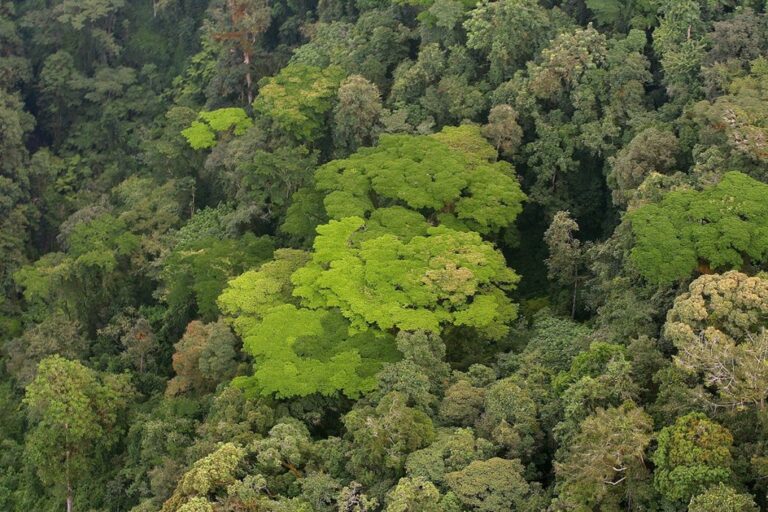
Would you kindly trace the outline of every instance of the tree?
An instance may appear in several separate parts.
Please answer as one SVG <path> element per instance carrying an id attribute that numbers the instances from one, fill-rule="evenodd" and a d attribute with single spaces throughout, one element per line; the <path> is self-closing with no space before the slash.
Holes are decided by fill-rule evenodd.
<path id="1" fill-rule="evenodd" d="M 653 32 L 653 48 L 660 59 L 664 74 L 664 83 L 667 89 L 667 94 L 677 101 L 679 107 L 698 96 L 700 80 L 699 74 L 705 47 L 704 36 L 706 31 L 705 18 L 702 14 L 702 3 L 695 0 L 667 0 L 660 3 L 659 10 L 661 17 L 659 25 Z"/>
<path id="2" fill-rule="evenodd" d="M 108 452 L 109 448 L 120 440 L 121 433 L 120 414 L 127 407 L 132 391 L 126 376 L 105 374 L 101 375 L 77 362 L 68 360 L 58 356 L 51 356 L 40 363 L 35 380 L 27 387 L 24 402 L 28 409 L 28 418 L 32 425 L 26 440 L 26 453 L 41 479 L 53 491 L 66 497 L 67 512 L 73 511 L 78 485 L 93 475 L 99 464 L 99 458 Z"/>
<path id="3" fill-rule="evenodd" d="M 664 428 L 658 435 L 658 446 L 652 458 L 655 465 L 654 484 L 658 491 L 673 504 L 684 505 L 694 496 L 700 493 L 713 484 L 730 482 L 733 477 L 731 452 L 733 437 L 727 429 L 710 420 L 703 413 L 692 413 L 678 418 L 673 425 Z"/>
<path id="4" fill-rule="evenodd" d="M 57 42 L 66 41 L 65 48 L 75 51 L 76 63 L 83 71 L 88 72 L 98 65 L 103 65 L 114 59 L 121 51 L 115 32 L 116 27 L 115 19 L 125 6 L 125 0 L 97 0 L 85 3 L 74 0 L 57 0 L 53 2 L 34 5 L 23 14 L 22 26 L 33 29 L 34 35 L 32 41 L 34 48 L 38 51 L 57 47 Z"/>
<path id="5" fill-rule="evenodd" d="M 408 512 L 417 510 L 425 512 L 441 512 L 444 510 L 439 506 L 440 493 L 436 487 L 430 482 L 420 478 L 401 478 L 395 488 L 388 494 L 386 512 Z"/>
<path id="6" fill-rule="evenodd" d="M 304 304 L 313 308 L 338 307 L 356 331 L 364 331 L 374 325 L 383 330 L 423 330 L 439 333 L 444 326 L 464 326 L 475 328 L 496 339 L 504 335 L 509 327 L 505 324 L 516 316 L 516 308 L 503 292 L 517 282 L 518 276 L 507 267 L 502 255 L 476 233 L 456 231 L 444 227 L 428 228 L 425 236 L 416 236 L 405 242 L 391 233 L 357 243 L 354 239 L 358 233 L 365 236 L 369 233 L 362 230 L 366 223 L 358 217 L 348 217 L 319 227 L 312 262 L 292 275 L 296 296 L 301 297 Z"/>
<path id="7" fill-rule="evenodd" d="M 676 157 L 679 150 L 678 140 L 673 133 L 652 127 L 644 130 L 636 135 L 629 144 L 620 150 L 616 155 L 609 160 L 611 171 L 607 178 L 608 183 L 613 190 L 612 194 L 614 205 L 623 206 L 630 202 L 636 191 L 647 177 L 653 172 L 666 174 L 673 170 L 676 164 Z M 653 147 L 655 151 L 648 151 L 648 147 Z"/>
<path id="8" fill-rule="evenodd" d="M 219 298 L 219 304 L 225 314 L 232 316 L 235 328 L 244 340 L 244 350 L 257 358 L 254 375 L 236 379 L 238 384 L 261 394 L 277 393 L 280 397 L 305 396 L 317 393 L 332 395 L 339 391 L 353 397 L 373 389 L 376 383 L 375 375 L 384 362 L 396 360 L 398 356 L 391 336 L 374 330 L 355 334 L 350 332 L 348 321 L 335 309 L 309 309 L 297 306 L 290 279 L 292 274 L 307 261 L 308 255 L 300 251 L 282 249 L 275 252 L 275 260 L 264 264 L 257 270 L 247 272 L 233 280 Z"/>
<path id="9" fill-rule="evenodd" d="M 497 160 L 496 150 L 483 139 L 477 126 L 466 125 L 459 127 L 447 127 L 433 136 L 383 135 L 377 147 L 363 149 L 345 159 L 333 161 L 321 167 L 315 175 L 317 189 L 327 193 L 324 202 L 327 213 L 333 219 L 355 216 L 368 218 L 375 209 L 393 206 L 404 206 L 417 211 L 428 211 L 430 220 L 453 226 L 463 226 L 482 233 L 495 232 L 513 222 L 522 209 L 522 203 L 525 198 L 509 164 Z"/>
<path id="10" fill-rule="evenodd" d="M 25 387 L 34 380 L 39 362 L 47 357 L 56 354 L 71 359 L 76 359 L 85 355 L 88 344 L 86 339 L 81 335 L 79 323 L 69 320 L 60 311 L 46 317 L 41 323 L 28 327 L 21 336 L 10 341 L 4 347 L 5 366 L 8 373 L 14 377 L 20 387 Z"/>
<path id="11" fill-rule="evenodd" d="M 36 209 L 29 201 L 29 177 L 26 169 L 28 154 L 25 145 L 27 135 L 34 125 L 34 118 L 24 111 L 21 96 L 17 93 L 7 91 L 0 85 L 0 152 L 3 156 L 0 162 L 0 196 L 4 197 L 0 205 L 0 291 L 0 307 L 5 309 L 13 274 L 27 262 L 26 253 L 30 224 L 35 218 Z M 12 23 L 0 14 L 0 22 L 5 28 L 13 28 Z M 12 44 L 7 45 L 8 58 L 14 58 L 11 52 Z M 0 57 L 0 74 L 4 74 L 2 70 L 2 57 Z M 4 38 L 0 35 L 0 44 L 4 44 Z M 13 78 L 9 72 L 8 79 Z"/>
<path id="12" fill-rule="evenodd" d="M 429 417 L 422 412 L 407 406 L 403 395 L 393 391 L 387 395 L 374 407 L 365 405 L 359 406 L 348 413 L 343 419 L 352 448 L 347 466 L 351 473 L 363 483 L 373 483 L 384 477 L 391 476 L 398 478 L 402 476 L 407 454 L 429 445 L 434 440 L 435 434 L 433 424 Z"/>
<path id="13" fill-rule="evenodd" d="M 198 393 L 204 393 L 212 391 L 216 384 L 223 382 L 232 377 L 236 370 L 236 340 L 228 325 L 221 321 L 205 325 L 198 321 L 193 321 L 188 325 L 183 337 L 179 342 L 174 345 L 175 351 L 172 362 L 176 376 L 168 382 L 165 395 L 172 396 L 189 392 Z"/>
<path id="14" fill-rule="evenodd" d="M 481 415 L 487 389 L 480 387 L 474 386 L 468 379 L 460 379 L 446 389 L 444 398 L 441 402 L 439 411 L 440 417 L 446 424 L 450 425 L 471 426 Z"/>
<path id="15" fill-rule="evenodd" d="M 548 41 L 564 21 L 557 19 L 553 12 L 541 7 L 537 2 L 528 0 L 505 0 L 498 2 L 485 1 L 480 3 L 469 13 L 469 17 L 464 23 L 464 27 L 467 32 L 467 47 L 480 52 L 490 63 L 489 76 L 494 84 L 498 84 L 510 78 L 515 70 L 522 68 Z"/>
<path id="16" fill-rule="evenodd" d="M 128 279 L 131 259 L 140 250 L 140 238 L 129 231 L 124 221 L 110 213 L 100 213 L 90 218 L 77 220 L 63 238 L 62 243 L 66 249 L 65 253 L 56 252 L 47 254 L 31 265 L 23 267 L 14 274 L 14 281 L 24 289 L 25 299 L 32 304 L 56 304 L 73 317 L 79 319 L 89 333 L 95 332 L 96 325 L 106 314 L 110 304 L 130 301 L 131 290 L 138 284 L 137 279 Z"/>
<path id="17" fill-rule="evenodd" d="M 213 508 L 207 498 L 217 493 L 221 493 L 237 481 L 237 469 L 247 453 L 245 449 L 233 443 L 225 443 L 218 447 L 216 451 L 194 463 L 191 469 L 184 474 L 173 494 L 163 505 L 162 512 L 213 511 Z M 192 507 L 191 503 L 195 503 L 197 508 Z"/>
<path id="18" fill-rule="evenodd" d="M 472 428 L 446 429 L 438 429 L 436 439 L 428 446 L 409 454 L 406 461 L 406 468 L 408 476 L 415 479 L 432 482 L 440 488 L 444 487 L 446 474 L 462 470 L 474 461 L 489 459 L 497 450 L 493 443 L 485 438 L 476 436 Z"/>
<path id="19" fill-rule="evenodd" d="M 549 250 L 549 256 L 546 261 L 548 269 L 548 277 L 557 281 L 563 286 L 572 287 L 571 308 L 571 317 L 575 318 L 579 277 L 579 272 L 583 264 L 584 256 L 584 250 L 581 246 L 581 242 L 575 237 L 575 233 L 579 231 L 579 226 L 570 216 L 569 212 L 560 211 L 556 213 L 548 229 L 544 234 L 544 238 Z"/>
<path id="20" fill-rule="evenodd" d="M 368 497 L 363 491 L 363 486 L 356 482 L 352 482 L 342 489 L 337 499 L 338 503 L 338 512 L 373 512 L 378 506 L 378 501 L 374 498 Z"/>
<path id="21" fill-rule="evenodd" d="M 491 108 L 488 117 L 488 123 L 482 127 L 482 133 L 496 148 L 502 155 L 509 157 L 515 154 L 519 147 L 523 136 L 523 130 L 517 122 L 518 114 L 511 105 L 501 104 Z"/>
<path id="22" fill-rule="evenodd" d="M 199 120 L 193 121 L 189 127 L 181 131 L 181 134 L 192 148 L 197 150 L 202 149 L 208 149 L 216 145 L 216 138 L 217 134 L 231 134 L 236 136 L 244 134 L 253 123 L 244 110 L 240 108 L 223 108 L 213 111 L 201 112 L 198 117 Z"/>
<path id="23" fill-rule="evenodd" d="M 461 471 L 452 472 L 445 475 L 448 487 L 456 494 L 463 505 L 470 510 L 481 512 L 494 512 L 510 508 L 520 511 L 528 511 L 541 510 L 543 503 L 534 486 L 530 485 L 523 477 L 523 467 L 519 460 L 509 460 L 496 457 L 483 461 L 474 461 Z"/>
<path id="24" fill-rule="evenodd" d="M 334 109 L 333 138 L 336 153 L 342 157 L 354 152 L 364 146 L 373 146 L 377 141 L 381 126 L 380 120 L 383 113 L 380 94 L 378 87 L 359 75 L 352 75 L 342 81 L 338 90 L 338 101 Z"/>
<path id="25" fill-rule="evenodd" d="M 519 113 L 518 123 L 526 129 L 521 153 L 527 165 L 527 179 L 531 180 L 530 198 L 546 208 L 549 214 L 567 209 L 580 219 L 590 215 L 601 215 L 598 206 L 605 180 L 600 165 L 620 147 L 622 138 L 634 128 L 632 120 L 643 116 L 646 109 L 644 87 L 651 82 L 650 65 L 643 52 L 646 44 L 645 32 L 632 29 L 626 37 L 609 39 L 592 27 L 588 27 L 564 31 L 553 37 L 538 59 L 494 91 L 494 102 L 510 104 Z"/>
<path id="26" fill-rule="evenodd" d="M 649 416 L 632 402 L 627 402 L 616 408 L 599 409 L 580 423 L 578 432 L 567 447 L 567 452 L 563 460 L 554 464 L 557 477 L 558 503 L 566 510 L 605 510 L 622 508 L 622 503 L 632 503 L 636 495 L 642 495 L 644 486 L 650 475 L 645 463 L 644 454 L 652 439 L 653 423 Z"/>
<path id="27" fill-rule="evenodd" d="M 441 338 L 431 333 L 420 331 L 411 332 L 407 331 L 402 331 L 397 334 L 396 339 L 397 350 L 403 354 L 403 359 L 399 361 L 385 365 L 378 375 L 378 393 L 385 394 L 391 391 L 398 391 L 406 396 L 410 404 L 416 408 L 428 413 L 432 412 L 437 405 L 438 397 L 442 392 L 450 374 L 450 367 L 445 361 L 446 348 Z"/>
<path id="28" fill-rule="evenodd" d="M 574 360 L 570 371 L 559 375 L 553 380 L 552 387 L 560 395 L 562 414 L 560 422 L 556 424 L 553 430 L 554 437 L 563 448 L 569 446 L 574 436 L 578 434 L 580 423 L 600 408 L 605 409 L 616 407 L 628 401 L 636 402 L 639 398 L 639 388 L 632 378 L 632 364 L 626 359 L 623 346 L 595 342 L 590 346 L 590 350 L 582 353 Z"/>
<path id="29" fill-rule="evenodd" d="M 768 335 L 764 329 L 768 318 L 768 280 L 761 277 L 750 277 L 734 270 L 723 274 L 704 275 L 692 282 L 687 292 L 676 298 L 674 305 L 668 313 L 663 335 L 679 350 L 674 362 L 683 369 L 703 376 L 704 385 L 717 390 L 720 399 L 718 404 L 737 409 L 752 405 L 763 411 L 767 396 L 768 374 L 766 370 L 768 349 Z"/>
<path id="30" fill-rule="evenodd" d="M 260 83 L 259 95 L 253 102 L 254 110 L 271 121 L 276 130 L 301 143 L 311 144 L 325 134 L 326 114 L 331 112 L 344 73 L 339 67 L 331 66 L 324 69 L 312 66 L 289 64 L 273 77 L 263 79 Z"/>
<path id="31" fill-rule="evenodd" d="M 768 116 L 768 112 L 765 108 L 765 100 L 768 96 L 768 90 L 765 86 L 765 79 L 768 75 L 768 61 L 760 56 L 742 67 L 726 72 L 720 68 L 726 65 L 714 66 L 710 73 L 711 88 L 717 89 L 713 94 L 717 98 L 698 102 L 689 109 L 697 131 L 693 153 L 696 157 L 696 164 L 692 169 L 698 181 L 708 185 L 720 178 L 724 170 L 737 169 L 765 183 L 766 174 L 764 168 L 767 155 L 765 120 Z"/>
<path id="32" fill-rule="evenodd" d="M 240 233 L 245 230 L 258 231 L 272 231 L 274 225 L 280 223 L 292 203 L 292 196 L 301 189 L 309 185 L 320 154 L 303 146 L 297 147 L 280 143 L 270 144 L 262 128 L 255 126 L 242 136 L 236 137 L 216 146 L 205 162 L 204 177 L 216 191 L 215 198 L 226 201 L 235 209 L 225 217 L 228 232 Z"/>
<path id="33" fill-rule="evenodd" d="M 147 366 L 149 356 L 158 349 L 157 337 L 147 319 L 143 317 L 139 317 L 136 322 L 120 340 L 125 348 L 124 355 L 140 373 L 144 373 Z"/>
<path id="34" fill-rule="evenodd" d="M 703 493 L 693 497 L 688 506 L 688 512 L 757 512 L 758 508 L 755 504 L 753 497 L 746 493 L 739 493 L 730 487 L 721 483 L 716 486 L 713 486 Z"/>
<path id="35" fill-rule="evenodd" d="M 214 11 L 214 16 L 218 22 L 214 27 L 220 30 L 212 34 L 212 39 L 220 42 L 226 47 L 236 47 L 242 54 L 242 64 L 244 68 L 245 80 L 245 89 L 248 106 L 253 102 L 253 82 L 251 66 L 256 47 L 263 33 L 267 31 L 272 20 L 272 14 L 269 3 L 264 0 L 227 0 L 221 3 L 220 10 Z"/>
<path id="36" fill-rule="evenodd" d="M 659 285 L 668 284 L 688 277 L 696 270 L 740 268 L 747 262 L 764 262 L 768 256 L 768 232 L 765 228 L 768 223 L 768 207 L 763 199 L 768 191 L 768 186 L 737 172 L 728 172 L 718 184 L 700 191 L 682 190 L 669 192 L 659 204 L 648 204 L 629 212 L 625 217 L 629 222 L 635 237 L 635 243 L 630 255 L 631 261 L 648 281 Z"/>
<path id="37" fill-rule="evenodd" d="M 311 461 L 314 455 L 312 439 L 305 424 L 289 417 L 273 426 L 265 438 L 254 442 L 249 448 L 255 452 L 258 470 L 268 478 L 269 487 L 274 489 L 286 483 L 280 483 L 280 475 L 284 476 L 283 480 L 296 481 L 304 478 L 303 468 Z M 276 477 L 269 477 L 276 474 Z"/>
<path id="38" fill-rule="evenodd" d="M 391 336 L 374 330 L 358 333 L 350 333 L 350 325 L 338 311 L 332 310 L 297 308 L 290 304 L 284 304 L 269 311 L 259 323 L 244 316 L 239 319 L 239 331 L 244 340 L 244 350 L 256 358 L 253 376 L 237 378 L 235 384 L 265 395 L 274 393 L 281 397 L 306 396 L 316 393 L 331 396 L 339 392 L 353 398 L 372 390 L 376 383 L 375 375 L 384 362 L 396 360 L 399 354 L 395 351 Z"/>
<path id="39" fill-rule="evenodd" d="M 625 30 L 629 27 L 640 29 L 646 29 L 654 25 L 656 20 L 656 3 L 652 0 L 631 0 L 628 2 L 623 2 L 619 0 L 585 0 L 585 4 L 593 14 L 597 23 L 601 25 L 612 25 L 617 29 L 621 31 Z"/>
<path id="40" fill-rule="evenodd" d="M 478 434 L 494 441 L 508 456 L 518 458 L 524 461 L 529 461 L 540 446 L 544 436 L 539 423 L 539 410 L 527 387 L 521 379 L 514 376 L 497 381 L 488 387 L 485 394 L 484 413 L 476 422 Z"/>
<path id="41" fill-rule="evenodd" d="M 272 256 L 274 249 L 274 242 L 267 236 L 258 237 L 248 233 L 237 239 L 227 238 L 223 239 L 205 238 L 179 246 L 165 259 L 161 275 L 164 285 L 164 297 L 172 312 L 185 316 L 183 312 L 196 311 L 204 321 L 214 321 L 218 314 L 217 299 L 226 286 L 229 279 L 248 269 L 260 264 Z"/>

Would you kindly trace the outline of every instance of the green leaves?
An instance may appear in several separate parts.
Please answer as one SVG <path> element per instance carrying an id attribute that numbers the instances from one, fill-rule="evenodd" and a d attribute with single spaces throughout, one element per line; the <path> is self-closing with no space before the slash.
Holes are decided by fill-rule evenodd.
<path id="1" fill-rule="evenodd" d="M 689 276 L 697 267 L 700 260 L 715 269 L 739 268 L 748 262 L 761 262 L 768 258 L 768 204 L 765 200 L 768 186 L 736 171 L 725 174 L 720 183 L 702 191 L 686 190 L 670 192 L 660 203 L 646 205 L 628 213 L 626 219 L 630 222 L 636 241 L 631 253 L 631 259 L 645 278 L 656 284 L 667 284 Z"/>
<path id="2" fill-rule="evenodd" d="M 235 135 L 241 135 L 254 124 L 242 108 L 223 108 L 212 111 L 202 112 L 199 115 L 199 121 L 193 121 L 192 124 L 181 132 L 189 144 L 194 149 L 208 149 L 212 147 L 216 144 L 216 135 L 220 133 L 230 131 Z"/>
<path id="3" fill-rule="evenodd" d="M 376 387 L 374 376 L 384 362 L 400 359 L 392 337 L 374 330 L 355 334 L 349 333 L 349 324 L 336 309 L 306 309 L 296 305 L 297 300 L 292 298 L 291 274 L 308 261 L 309 255 L 301 251 L 282 249 L 275 252 L 275 259 L 232 280 L 219 299 L 219 304 L 225 314 L 234 316 L 234 326 L 244 340 L 244 350 L 256 358 L 254 375 L 235 379 L 236 385 L 261 394 L 275 394 L 282 397 L 305 396 L 315 393 L 332 395 L 339 391 L 353 398 Z"/>
<path id="4" fill-rule="evenodd" d="M 26 441 L 26 453 L 43 482 L 62 492 L 89 474 L 97 460 L 97 456 L 105 453 L 120 437 L 118 415 L 126 406 L 133 392 L 125 376 L 105 374 L 101 375 L 76 361 L 70 361 L 59 356 L 51 356 L 40 363 L 35 380 L 27 387 L 24 403 L 28 406 L 28 418 L 32 426 Z"/>
<path id="5" fill-rule="evenodd" d="M 254 110 L 270 119 L 277 129 L 303 143 L 311 142 L 324 132 L 325 116 L 332 108 L 334 99 L 344 74 L 340 67 L 331 66 L 324 69 L 300 64 L 290 64 L 282 69 L 276 76 L 264 79 L 260 84 L 259 95 L 253 103 Z"/>
<path id="6" fill-rule="evenodd" d="M 358 217 L 349 217 L 320 227 L 312 261 L 293 275 L 292 280 L 296 287 L 294 292 L 309 307 L 338 307 L 356 330 L 363 331 L 374 325 L 383 330 L 422 330 L 438 332 L 447 325 L 475 327 L 494 339 L 507 332 L 505 324 L 516 316 L 516 308 L 503 292 L 517 282 L 518 276 L 506 266 L 503 256 L 475 232 L 461 232 L 442 227 L 428 228 L 426 236 L 416 236 L 405 242 L 393 235 L 386 235 L 356 243 L 355 235 L 366 224 Z"/>
<path id="7" fill-rule="evenodd" d="M 383 333 L 394 330 L 420 330 L 439 332 L 447 325 L 474 327 L 493 339 L 507 333 L 507 322 L 515 317 L 517 309 L 503 292 L 517 282 L 518 276 L 506 266 L 503 256 L 476 233 L 456 231 L 441 227 L 428 229 L 426 235 L 415 236 L 406 242 L 391 234 L 355 241 L 355 236 L 366 223 L 359 217 L 349 217 L 320 227 L 314 253 L 305 265 L 307 256 L 297 251 L 278 251 L 276 260 L 234 279 L 218 300 L 225 313 L 236 315 L 234 324 L 244 339 L 245 350 L 257 358 L 254 375 L 237 381 L 239 385 L 282 396 L 304 396 L 313 393 L 332 394 L 339 390 L 351 397 L 374 388 L 373 376 L 383 362 L 399 359 L 390 336 Z M 295 287 L 290 298 L 288 276 Z"/>
<path id="8" fill-rule="evenodd" d="M 339 390 L 352 397 L 374 388 L 373 376 L 383 362 L 400 359 L 390 335 L 402 331 L 422 331 L 438 334 L 447 328 L 471 328 L 494 340 L 508 333 L 508 323 L 517 316 L 517 307 L 507 296 L 520 277 L 508 267 L 502 254 L 479 234 L 498 231 L 515 220 L 525 198 L 507 163 L 495 161 L 497 151 L 482 138 L 478 126 L 447 128 L 433 136 L 384 136 L 377 148 L 364 148 L 346 159 L 330 162 L 316 171 L 316 189 L 326 193 L 325 206 L 331 221 L 318 227 L 312 254 L 289 250 L 277 251 L 274 261 L 232 280 L 217 301 L 245 340 L 245 350 L 256 357 L 254 376 L 237 380 L 241 386 L 280 396 L 304 396 L 317 392 L 329 395 Z"/>
<path id="9" fill-rule="evenodd" d="M 268 237 L 257 237 L 249 233 L 238 239 L 228 239 L 220 240 L 208 238 L 197 241 L 189 246 L 175 251 L 166 259 L 162 275 L 166 288 L 165 299 L 174 311 L 183 310 L 193 304 L 202 318 L 208 321 L 214 320 L 218 313 L 216 301 L 224 288 L 229 278 L 268 259 L 272 255 L 274 248 L 273 241 Z"/>
<path id="10" fill-rule="evenodd" d="M 235 379 L 235 385 L 256 390 L 262 394 L 275 394 L 279 397 L 306 396 L 315 393 L 333 395 L 339 391 L 352 398 L 375 388 L 375 375 L 384 361 L 392 361 L 399 358 L 391 336 L 373 330 L 363 333 L 349 334 L 348 323 L 337 310 L 312 310 L 284 304 L 270 310 L 260 322 L 242 322 L 238 324 L 244 340 L 244 349 L 256 358 L 255 371 L 253 376 Z"/>
<path id="11" fill-rule="evenodd" d="M 384 135 L 376 148 L 365 148 L 345 159 L 332 161 L 319 169 L 316 174 L 317 189 L 327 192 L 324 203 L 330 217 L 336 219 L 352 216 L 367 217 L 377 208 L 393 205 L 405 206 L 414 210 L 427 211 L 442 222 L 455 218 L 461 224 L 481 233 L 491 233 L 508 226 L 522 210 L 522 203 L 525 198 L 514 176 L 512 167 L 507 162 L 496 162 L 496 150 L 481 136 L 479 126 L 465 125 L 460 127 L 448 127 L 438 134 L 430 136 Z"/>
<path id="12" fill-rule="evenodd" d="M 609 504 L 619 501 L 622 495 L 634 496 L 643 494 L 648 474 L 644 458 L 646 449 L 652 439 L 653 421 L 642 409 L 631 402 L 626 402 L 619 407 L 598 410 L 582 422 L 562 462 L 556 463 L 555 468 L 559 481 L 559 504 L 566 510 L 599 510 L 611 508 Z"/>
<path id="13" fill-rule="evenodd" d="M 628 1 L 610 0 L 585 0 L 586 7 L 594 14 L 595 19 L 599 25 L 613 25 L 625 30 L 629 26 L 640 29 L 645 29 L 653 25 L 658 7 L 656 0 L 632 0 Z"/>
<path id="14" fill-rule="evenodd" d="M 677 419 L 674 425 L 662 429 L 658 436 L 658 447 L 653 456 L 653 461 L 656 467 L 654 475 L 654 483 L 658 491 L 667 499 L 680 505 L 688 502 L 690 498 L 714 484 L 729 481 L 732 477 L 732 457 L 730 452 L 733 441 L 733 437 L 727 429 L 708 419 L 703 413 L 692 413 Z"/>

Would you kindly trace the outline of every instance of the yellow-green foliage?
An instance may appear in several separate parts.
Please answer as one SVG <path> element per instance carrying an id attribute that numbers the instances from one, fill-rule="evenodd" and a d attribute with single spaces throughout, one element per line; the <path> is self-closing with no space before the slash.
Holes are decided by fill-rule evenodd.
<path id="1" fill-rule="evenodd" d="M 212 111 L 200 112 L 198 121 L 193 121 L 191 125 L 181 132 L 193 149 L 207 149 L 213 147 L 216 143 L 216 134 L 232 130 L 234 135 L 242 135 L 253 123 L 245 111 L 241 108 L 223 108 Z"/>
<path id="2" fill-rule="evenodd" d="M 626 218 L 630 222 L 636 241 L 630 257 L 642 275 L 651 282 L 666 284 L 690 276 L 702 260 L 715 269 L 727 269 L 740 268 L 746 263 L 767 261 L 768 255 L 768 185 L 737 172 L 728 172 L 717 185 L 702 191 L 684 190 L 669 192 L 659 204 L 648 204 L 628 213 Z"/>
<path id="3" fill-rule="evenodd" d="M 319 169 L 316 174 L 317 188 L 328 193 L 324 201 L 329 217 L 336 219 L 352 216 L 367 217 L 377 208 L 396 205 L 427 212 L 442 223 L 458 224 L 482 233 L 494 232 L 511 224 L 522 210 L 522 203 L 525 198 L 514 175 L 514 170 L 508 162 L 496 161 L 496 150 L 482 137 L 479 126 L 466 125 L 459 127 L 447 127 L 440 133 L 428 136 L 398 135 L 382 136 L 379 145 L 374 148 L 364 148 L 347 158 L 330 162 Z"/>
<path id="4" fill-rule="evenodd" d="M 234 327 L 244 339 L 244 350 L 256 358 L 255 371 L 252 376 L 237 379 L 236 384 L 256 393 L 277 395 L 284 397 L 309 395 L 313 393 L 332 395 L 338 391 L 352 397 L 376 387 L 374 377 L 384 361 L 395 361 L 398 357 L 391 335 L 372 330 L 364 333 L 350 334 L 348 323 L 337 309 L 308 309 L 297 306 L 298 299 L 292 298 L 291 274 L 309 260 L 309 255 L 301 251 L 283 249 L 275 252 L 275 259 L 232 280 L 219 299 L 219 305 L 224 313 L 234 317 Z"/>
<path id="5" fill-rule="evenodd" d="M 264 79 L 260 84 L 259 96 L 253 102 L 254 110 L 270 119 L 279 130 L 302 142 L 310 142 L 321 134 L 325 121 L 325 114 L 331 110 L 338 88 L 344 76 L 342 69 L 334 65 L 324 69 L 316 67 L 298 64 L 290 64 L 282 69 L 276 76 Z"/>
<path id="6" fill-rule="evenodd" d="M 292 280 L 296 286 L 295 295 L 301 297 L 306 305 L 313 308 L 338 307 L 356 329 L 361 331 L 373 326 L 386 330 L 422 330 L 438 332 L 446 325 L 475 327 L 494 339 L 507 333 L 506 322 L 516 317 L 517 309 L 504 293 L 518 281 L 518 276 L 507 267 L 503 256 L 489 243 L 482 240 L 478 233 L 462 232 L 443 227 L 428 228 L 426 236 L 416 236 L 407 241 L 390 234 L 356 243 L 353 236 L 366 226 L 360 217 L 350 217 L 319 227 L 312 261 L 293 275 Z"/>

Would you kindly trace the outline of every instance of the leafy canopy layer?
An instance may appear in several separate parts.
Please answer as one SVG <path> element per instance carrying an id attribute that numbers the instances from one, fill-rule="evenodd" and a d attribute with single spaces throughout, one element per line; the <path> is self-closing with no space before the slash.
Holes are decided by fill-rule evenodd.
<path id="1" fill-rule="evenodd" d="M 465 125 L 458 127 L 446 127 L 440 133 L 428 136 L 396 135 L 382 136 L 379 145 L 374 148 L 365 148 L 345 159 L 331 161 L 316 172 L 316 186 L 327 194 L 324 203 L 329 216 L 334 219 L 355 216 L 366 218 L 377 208 L 398 205 L 419 211 L 442 223 L 465 227 L 481 233 L 495 232 L 511 224 L 521 211 L 525 197 L 516 180 L 511 164 L 496 160 L 497 151 L 482 137 L 479 126 Z"/>
<path id="2" fill-rule="evenodd" d="M 189 127 L 181 131 L 181 133 L 193 149 L 207 149 L 213 147 L 216 143 L 216 134 L 232 130 L 235 135 L 241 135 L 254 124 L 243 108 L 223 108 L 212 111 L 201 112 L 199 115 L 199 120 L 193 121 Z"/>
<path id="3" fill-rule="evenodd" d="M 238 386 L 263 394 L 276 394 L 283 397 L 304 396 L 316 393 L 331 395 L 339 390 L 352 398 L 375 387 L 375 376 L 383 362 L 397 360 L 398 356 L 392 336 L 372 330 L 355 334 L 349 334 L 349 324 L 337 309 L 310 309 L 298 307 L 291 295 L 290 275 L 308 260 L 309 255 L 301 251 L 281 249 L 275 252 L 275 259 L 232 280 L 219 299 L 219 305 L 224 313 L 235 317 L 234 327 L 244 339 L 244 350 L 256 358 L 254 375 L 235 380 Z"/>
<path id="4" fill-rule="evenodd" d="M 717 185 L 702 191 L 684 190 L 669 192 L 660 203 L 645 205 L 627 214 L 636 239 L 631 258 L 643 276 L 650 281 L 660 284 L 666 284 L 689 276 L 697 267 L 701 260 L 714 269 L 734 269 L 742 267 L 747 261 L 762 262 L 768 258 L 768 186 L 738 172 L 728 172 Z"/>
<path id="5" fill-rule="evenodd" d="M 415 236 L 406 242 L 391 233 L 356 243 L 355 234 L 365 229 L 365 221 L 358 217 L 348 217 L 319 227 L 312 261 L 293 275 L 292 280 L 296 286 L 295 295 L 301 297 L 306 305 L 313 308 L 338 307 L 356 330 L 364 330 L 374 325 L 383 330 L 422 330 L 438 332 L 446 325 L 475 327 L 494 339 L 507 333 L 506 323 L 516 316 L 517 309 L 503 292 L 518 282 L 518 276 L 507 267 L 503 255 L 474 232 L 462 232 L 444 227 L 429 227 L 425 236 Z"/>

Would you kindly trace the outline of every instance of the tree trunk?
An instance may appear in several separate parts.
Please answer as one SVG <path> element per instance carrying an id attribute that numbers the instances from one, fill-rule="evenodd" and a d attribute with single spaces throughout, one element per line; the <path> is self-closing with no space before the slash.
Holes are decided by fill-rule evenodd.
<path id="1" fill-rule="evenodd" d="M 246 77 L 247 97 L 249 107 L 253 102 L 252 78 L 250 66 L 251 60 L 250 50 L 244 49 L 243 52 L 244 58 L 243 60 L 246 67 Z"/>
<path id="2" fill-rule="evenodd" d="M 67 512 L 72 512 L 73 510 L 73 493 L 71 483 L 70 481 L 67 481 L 67 495 L 66 502 Z"/>
<path id="3" fill-rule="evenodd" d="M 571 315 L 572 319 L 575 319 L 576 307 L 577 301 L 578 279 L 578 274 L 574 279 L 572 298 L 572 302 Z"/>

